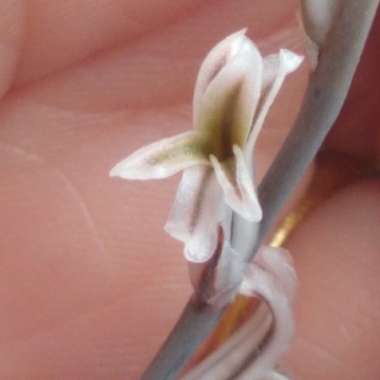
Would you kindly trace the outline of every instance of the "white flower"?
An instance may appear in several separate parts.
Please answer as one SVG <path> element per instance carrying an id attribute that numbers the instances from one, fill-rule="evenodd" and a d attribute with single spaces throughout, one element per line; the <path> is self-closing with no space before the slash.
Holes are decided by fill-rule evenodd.
<path id="1" fill-rule="evenodd" d="M 288 380 L 285 376 L 276 371 L 281 358 L 287 351 L 294 336 L 295 326 L 293 307 L 297 284 L 297 278 L 292 259 L 288 251 L 271 247 L 263 247 L 255 259 L 247 269 L 239 289 L 240 293 L 250 297 L 260 297 L 262 301 L 249 320 L 244 323 L 221 347 L 214 351 L 203 361 L 185 376 L 182 380 L 196 380 L 227 379 L 234 378 L 244 380 Z"/>
<path id="2" fill-rule="evenodd" d="M 257 198 L 253 178 L 252 157 L 256 140 L 267 113 L 287 74 L 295 70 L 302 61 L 302 57 L 282 48 L 277 54 L 263 58 L 253 42 L 245 36 L 245 29 L 229 36 L 218 44 L 211 50 L 201 66 L 195 86 L 193 104 L 193 130 L 157 142 L 140 149 L 118 164 L 111 170 L 110 175 L 128 179 L 155 179 L 168 177 L 183 170 L 183 176 L 177 192 L 176 198 L 165 229 L 173 237 L 185 243 L 185 255 L 188 260 L 195 262 L 206 262 L 215 251 L 217 243 L 217 227 L 223 217 L 223 212 L 226 204 L 243 217 L 252 222 L 259 222 L 262 217 L 262 211 Z"/>
<path id="3" fill-rule="evenodd" d="M 341 10 L 343 4 L 343 0 L 301 0 L 302 10 L 302 19 L 301 23 L 304 31 L 305 47 L 312 69 L 314 70 L 318 63 L 320 49 L 321 49 L 332 26 L 334 19 Z"/>
<path id="4" fill-rule="evenodd" d="M 322 46 L 331 27 L 335 16 L 343 4 L 343 0 L 304 0 L 301 2 L 303 14 L 304 26 L 309 37 L 320 47 Z"/>

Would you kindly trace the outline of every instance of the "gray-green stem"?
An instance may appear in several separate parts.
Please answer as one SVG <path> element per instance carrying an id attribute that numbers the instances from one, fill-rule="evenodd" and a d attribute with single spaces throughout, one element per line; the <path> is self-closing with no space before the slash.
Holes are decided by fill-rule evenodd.
<path id="1" fill-rule="evenodd" d="M 257 235 L 252 234 L 253 225 L 234 214 L 232 245 L 248 262 L 252 259 L 276 220 L 282 207 L 304 174 L 306 169 L 315 156 L 337 117 L 345 100 L 377 9 L 380 0 L 345 0 L 341 13 L 334 23 L 328 39 L 322 49 L 318 66 L 311 77 L 301 110 L 294 126 L 259 187 L 258 192 L 264 216 Z M 193 297 L 188 303 L 175 327 L 140 380 L 175 380 L 195 351 L 216 325 L 223 311 L 198 302 Z"/>

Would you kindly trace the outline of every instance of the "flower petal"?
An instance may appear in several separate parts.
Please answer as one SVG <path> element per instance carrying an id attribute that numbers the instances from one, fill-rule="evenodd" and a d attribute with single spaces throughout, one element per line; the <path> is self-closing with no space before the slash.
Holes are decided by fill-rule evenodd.
<path id="1" fill-rule="evenodd" d="M 236 212 L 244 218 L 253 222 L 259 222 L 262 218 L 262 212 L 255 190 L 251 173 L 248 168 L 244 155 L 240 148 L 234 144 L 233 151 L 235 158 L 231 166 L 231 162 L 220 163 L 216 157 L 212 155 L 209 157 L 219 183 L 224 192 L 226 203 Z"/>
<path id="2" fill-rule="evenodd" d="M 343 0 L 301 0 L 302 18 L 300 24 L 304 35 L 305 51 L 312 69 L 315 70 L 319 59 L 319 52 L 331 27 L 333 21 L 335 17 L 340 10 L 343 4 Z"/>
<path id="3" fill-rule="evenodd" d="M 125 159 L 118 163 L 110 172 L 110 176 L 117 176 L 126 179 L 135 179 L 139 180 L 164 178 L 173 175 L 186 168 L 196 165 L 207 165 L 208 161 L 202 150 L 199 140 L 193 131 L 177 135 L 173 137 L 164 139 L 149 145 L 138 150 Z"/>
<path id="4" fill-rule="evenodd" d="M 202 63 L 200 68 L 198 74 L 194 90 L 193 103 L 193 109 L 194 121 L 198 119 L 198 115 L 201 99 L 207 87 L 211 81 L 234 54 L 239 50 L 244 38 L 245 38 L 246 29 L 243 29 L 230 35 L 218 43 L 208 54 Z"/>
<path id="5" fill-rule="evenodd" d="M 281 49 L 278 53 L 265 56 L 263 60 L 264 64 L 263 81 L 263 88 L 264 90 L 268 88 L 275 81 L 277 77 L 282 71 L 285 76 L 290 73 L 295 71 L 300 65 L 303 61 L 303 57 L 287 49 Z"/>
<path id="6" fill-rule="evenodd" d="M 310 39 L 316 43 L 319 47 L 322 46 L 336 14 L 343 3 L 343 0 L 301 0 L 304 29 Z"/>
<path id="7" fill-rule="evenodd" d="M 196 214 L 200 196 L 202 192 L 203 185 L 207 182 L 208 178 L 212 174 L 210 168 L 203 166 L 195 166 L 184 170 L 184 171 L 176 193 L 175 200 L 170 211 L 168 219 L 164 228 L 172 237 L 180 241 L 185 242 L 190 239 L 192 233 L 196 222 Z"/>
<path id="8" fill-rule="evenodd" d="M 297 279 L 292 256 L 285 248 L 277 248 L 269 246 L 265 246 L 260 253 L 255 259 L 255 262 L 262 268 L 274 276 L 278 284 L 283 290 L 288 297 L 291 302 L 296 291 Z"/>
<path id="9" fill-rule="evenodd" d="M 272 337 L 263 348 L 260 355 L 242 375 L 240 379 L 256 379 L 253 374 L 264 374 L 273 369 L 279 359 L 285 352 L 288 348 L 295 329 L 292 307 L 295 295 L 297 279 L 295 270 L 290 255 L 286 250 L 269 247 L 264 247 L 260 252 L 258 257 L 265 265 L 252 265 L 243 282 L 240 289 L 241 294 L 254 296 L 253 295 L 257 294 L 261 296 L 271 308 L 275 323 L 275 332 Z M 260 376 L 256 377 L 260 380 Z"/>
<path id="10" fill-rule="evenodd" d="M 253 116 L 259 100 L 262 86 L 262 81 L 263 61 L 261 56 L 255 45 L 247 38 L 245 37 L 237 54 L 228 61 L 209 84 L 200 102 L 198 115 L 195 121 L 195 127 L 209 144 L 208 148 L 210 152 L 222 159 L 229 155 L 232 155 L 232 147 L 234 143 L 242 146 L 245 142 L 251 127 Z"/>
<path id="11" fill-rule="evenodd" d="M 272 317 L 266 305 L 260 305 L 258 309 L 254 312 L 253 316 L 219 348 L 213 352 L 197 366 L 184 376 L 183 380 L 224 380 L 237 379 L 236 374 L 239 370 L 244 362 L 249 359 L 254 361 L 261 351 L 261 347 L 265 341 L 272 324 Z M 252 376 L 249 380 L 262 380 L 261 377 Z"/>
<path id="12" fill-rule="evenodd" d="M 184 171 L 181 182 L 178 188 L 175 201 L 166 224 L 165 229 L 172 237 L 185 243 L 184 254 L 188 261 L 199 263 L 207 261 L 213 254 L 217 246 L 217 227 L 222 218 L 223 210 L 222 194 L 214 176 L 212 169 L 204 166 L 195 166 Z"/>
<path id="13" fill-rule="evenodd" d="M 287 49 L 280 49 L 278 54 L 265 57 L 264 62 L 264 72 L 263 89 L 267 89 L 266 93 L 255 118 L 253 127 L 249 136 L 247 146 L 245 151 L 249 158 L 252 156 L 254 147 L 258 136 L 261 130 L 268 112 L 276 97 L 287 75 L 291 73 L 297 69 L 303 61 L 303 57 Z"/>
<path id="14" fill-rule="evenodd" d="M 196 367 L 185 376 L 183 380 L 211 380 L 216 379 L 220 380 L 235 379 L 243 380 L 286 379 L 285 377 L 274 370 L 279 360 L 290 344 L 294 330 L 294 320 L 292 308 L 294 295 L 296 288 L 296 276 L 290 259 L 283 251 L 268 247 L 260 251 L 258 256 L 262 262 L 251 264 L 240 287 L 240 293 L 249 296 L 260 296 L 263 300 L 253 314 L 253 316 L 218 349 L 212 353 Z M 264 268 L 261 263 L 265 264 Z"/>

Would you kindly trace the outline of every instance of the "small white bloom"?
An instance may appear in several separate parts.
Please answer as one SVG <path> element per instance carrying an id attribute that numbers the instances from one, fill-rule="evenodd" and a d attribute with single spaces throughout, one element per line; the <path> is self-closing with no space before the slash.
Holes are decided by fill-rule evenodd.
<path id="1" fill-rule="evenodd" d="M 302 10 L 302 24 L 305 35 L 305 46 L 312 68 L 315 69 L 317 65 L 319 56 L 319 50 L 323 45 L 330 30 L 334 19 L 341 8 L 343 4 L 343 0 L 301 0 Z"/>
<path id="2" fill-rule="evenodd" d="M 250 319 L 225 342 L 220 348 L 213 352 L 196 367 L 185 376 L 182 380 L 211 380 L 215 379 L 222 380 L 233 378 L 241 380 L 287 380 L 287 378 L 276 370 L 279 361 L 289 347 L 294 334 L 294 320 L 293 305 L 297 282 L 296 274 L 291 257 L 287 251 L 270 247 L 263 247 L 255 260 L 247 269 L 239 291 L 243 294 L 250 297 L 260 297 L 263 301 L 255 311 Z M 248 364 L 243 371 L 241 369 L 244 363 Z"/>
<path id="3" fill-rule="evenodd" d="M 302 8 L 305 26 L 310 37 L 318 46 L 322 46 L 331 27 L 334 18 L 337 12 L 343 4 L 343 0 L 304 0 L 300 3 L 302 4 Z"/>
<path id="4" fill-rule="evenodd" d="M 254 43 L 245 36 L 245 29 L 229 36 L 218 44 L 211 50 L 201 66 L 195 86 L 193 104 L 193 130 L 149 145 L 137 151 L 111 169 L 110 175 L 128 179 L 150 179 L 165 178 L 183 170 L 183 175 L 170 216 L 165 228 L 170 235 L 185 243 L 185 255 L 188 260 L 195 262 L 206 262 L 215 251 L 217 243 L 217 227 L 223 216 L 223 211 L 226 204 L 243 217 L 252 222 L 259 222 L 262 217 L 262 211 L 257 198 L 253 179 L 252 156 L 258 134 L 264 122 L 265 117 L 287 74 L 295 70 L 302 63 L 302 57 L 282 48 L 277 54 L 263 58 Z"/>

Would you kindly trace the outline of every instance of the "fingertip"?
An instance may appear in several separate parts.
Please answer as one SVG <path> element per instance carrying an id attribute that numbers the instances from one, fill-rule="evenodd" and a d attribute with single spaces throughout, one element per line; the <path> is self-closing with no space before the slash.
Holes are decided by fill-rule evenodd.
<path id="1" fill-rule="evenodd" d="M 327 201 L 317 210 L 305 220 L 287 244 L 294 256 L 299 278 L 299 293 L 296 311 L 298 329 L 295 342 L 289 356 L 290 365 L 300 377 L 312 380 L 334 380 L 338 378 L 377 378 L 380 372 L 380 368 L 376 355 L 371 354 L 380 351 L 380 345 L 376 337 L 380 327 L 379 309 L 380 311 L 378 279 L 380 266 L 380 240 L 378 229 L 380 222 L 380 181 L 363 181 L 344 190 Z"/>
<path id="2" fill-rule="evenodd" d="M 12 83 L 20 55 L 25 26 L 25 4 L 23 0 L 8 0 L 1 3 L 0 22 L 0 97 L 2 97 L 9 89 Z"/>

